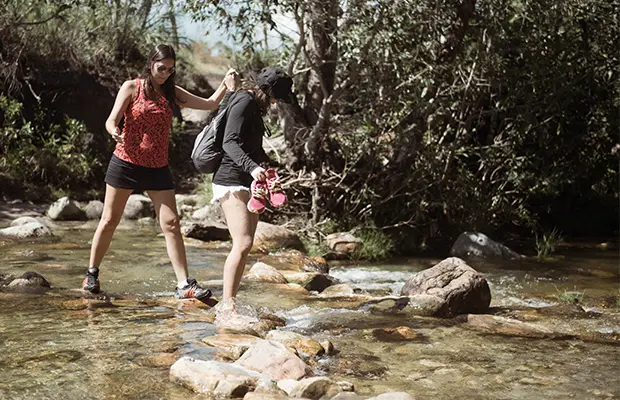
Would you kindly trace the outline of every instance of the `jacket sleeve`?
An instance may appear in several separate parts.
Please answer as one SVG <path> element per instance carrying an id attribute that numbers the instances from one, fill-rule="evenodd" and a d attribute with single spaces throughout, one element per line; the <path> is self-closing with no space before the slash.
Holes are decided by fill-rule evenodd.
<path id="1" fill-rule="evenodd" d="M 242 143 L 240 135 L 244 121 L 252 119 L 252 107 L 250 98 L 244 98 L 234 103 L 228 111 L 227 120 L 222 145 L 223 150 L 227 153 L 236 164 L 249 174 L 259 165 L 250 158 L 241 147 Z"/>

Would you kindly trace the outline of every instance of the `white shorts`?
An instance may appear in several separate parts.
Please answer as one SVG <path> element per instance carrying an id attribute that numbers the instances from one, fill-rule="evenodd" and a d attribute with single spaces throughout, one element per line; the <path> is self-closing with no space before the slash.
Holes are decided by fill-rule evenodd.
<path id="1" fill-rule="evenodd" d="M 220 185 L 212 183 L 212 198 L 211 203 L 215 203 L 224 197 L 229 193 L 232 193 L 240 191 L 245 191 L 250 192 L 250 188 L 243 186 L 228 186 Z"/>

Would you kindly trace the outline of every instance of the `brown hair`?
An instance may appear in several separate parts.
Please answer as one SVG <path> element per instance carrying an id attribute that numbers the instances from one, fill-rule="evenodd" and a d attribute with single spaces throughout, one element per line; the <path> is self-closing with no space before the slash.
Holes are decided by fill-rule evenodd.
<path id="1" fill-rule="evenodd" d="M 156 96 L 152 81 L 153 78 L 151 73 L 152 67 L 154 63 L 165 59 L 170 59 L 174 60 L 176 65 L 176 54 L 172 46 L 164 44 L 159 44 L 155 48 L 148 57 L 143 76 L 145 80 L 145 91 L 146 97 L 152 100 L 156 100 Z M 176 69 L 175 72 L 171 74 L 162 86 L 165 98 L 166 98 L 171 108 L 174 108 L 177 100 L 175 93 L 175 81 Z"/>
<path id="2" fill-rule="evenodd" d="M 261 89 L 253 78 L 250 78 L 242 80 L 240 90 L 245 90 L 251 93 L 258 105 L 262 116 L 266 115 L 269 109 L 271 103 L 269 94 Z"/>

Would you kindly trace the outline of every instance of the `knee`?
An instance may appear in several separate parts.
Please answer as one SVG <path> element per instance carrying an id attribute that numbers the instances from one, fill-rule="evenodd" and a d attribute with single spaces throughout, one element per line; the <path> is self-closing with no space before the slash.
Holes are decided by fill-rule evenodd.
<path id="1" fill-rule="evenodd" d="M 248 254 L 251 250 L 253 245 L 253 238 L 249 236 L 244 236 L 244 237 L 236 239 L 237 240 L 233 239 L 233 246 L 236 251 L 240 252 L 244 256 Z"/>
<path id="2" fill-rule="evenodd" d="M 160 219 L 160 226 L 162 230 L 165 234 L 180 234 L 181 230 L 180 229 L 180 222 L 178 217 L 176 216 L 170 216 L 172 217 L 167 217 Z"/>
<path id="3" fill-rule="evenodd" d="M 104 230 L 114 230 L 118 225 L 119 224 L 122 217 L 122 214 L 112 213 L 104 213 L 102 216 L 100 223 L 100 227 Z"/>

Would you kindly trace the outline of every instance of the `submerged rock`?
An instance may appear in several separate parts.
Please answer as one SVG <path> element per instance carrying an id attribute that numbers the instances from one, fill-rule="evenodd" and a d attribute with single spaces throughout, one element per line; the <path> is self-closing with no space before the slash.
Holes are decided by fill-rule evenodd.
<path id="1" fill-rule="evenodd" d="M 21 276 L 13 280 L 9 283 L 8 287 L 16 291 L 24 291 L 28 292 L 35 291 L 43 291 L 49 289 L 51 286 L 49 282 L 41 275 L 35 272 L 26 272 Z"/>
<path id="2" fill-rule="evenodd" d="M 421 335 L 417 333 L 412 329 L 405 326 L 394 328 L 382 328 L 373 330 L 372 333 L 375 338 L 380 341 L 389 342 L 395 342 L 412 341 L 421 338 Z"/>
<path id="3" fill-rule="evenodd" d="M 406 283 L 401 291 L 401 296 L 410 297 L 413 304 L 421 300 L 423 307 L 431 310 L 435 309 L 431 315 L 443 317 L 448 317 L 460 314 L 473 313 L 483 313 L 488 310 L 491 300 L 491 293 L 487 281 L 476 271 L 459 258 L 454 257 L 443 260 L 435 266 L 417 273 Z"/>
<path id="4" fill-rule="evenodd" d="M 547 338 L 561 336 L 546 328 L 532 324 L 512 319 L 490 315 L 479 315 L 470 314 L 457 317 L 457 321 L 464 323 L 465 327 L 484 333 L 511 336 L 534 338 Z"/>
<path id="5" fill-rule="evenodd" d="M 372 397 L 366 400 L 416 400 L 416 399 L 407 393 L 403 392 L 391 392 L 387 393 L 384 393 L 375 397 Z"/>
<path id="6" fill-rule="evenodd" d="M 326 274 L 314 273 L 297 272 L 285 271 L 281 271 L 285 278 L 291 283 L 295 283 L 300 285 L 309 291 L 314 291 L 321 292 L 328 287 L 333 285 L 337 283 L 336 279 Z"/>
<path id="7" fill-rule="evenodd" d="M 482 233 L 476 232 L 464 232 L 456 240 L 450 251 L 450 255 L 463 258 L 472 257 L 477 257 L 485 259 L 516 260 L 523 257 L 503 244 L 494 241 Z"/>
<path id="8" fill-rule="evenodd" d="M 324 289 L 321 293 L 322 296 L 335 297 L 347 297 L 354 296 L 356 292 L 352 286 L 348 284 L 337 284 Z"/>
<path id="9" fill-rule="evenodd" d="M 329 267 L 325 258 L 319 257 L 307 256 L 298 250 L 288 250 L 278 254 L 262 256 L 258 261 L 263 262 L 278 270 L 282 270 L 306 272 L 329 273 Z"/>
<path id="10" fill-rule="evenodd" d="M 14 276 L 10 274 L 2 273 L 0 273 L 0 287 L 9 284 L 14 278 Z"/>

